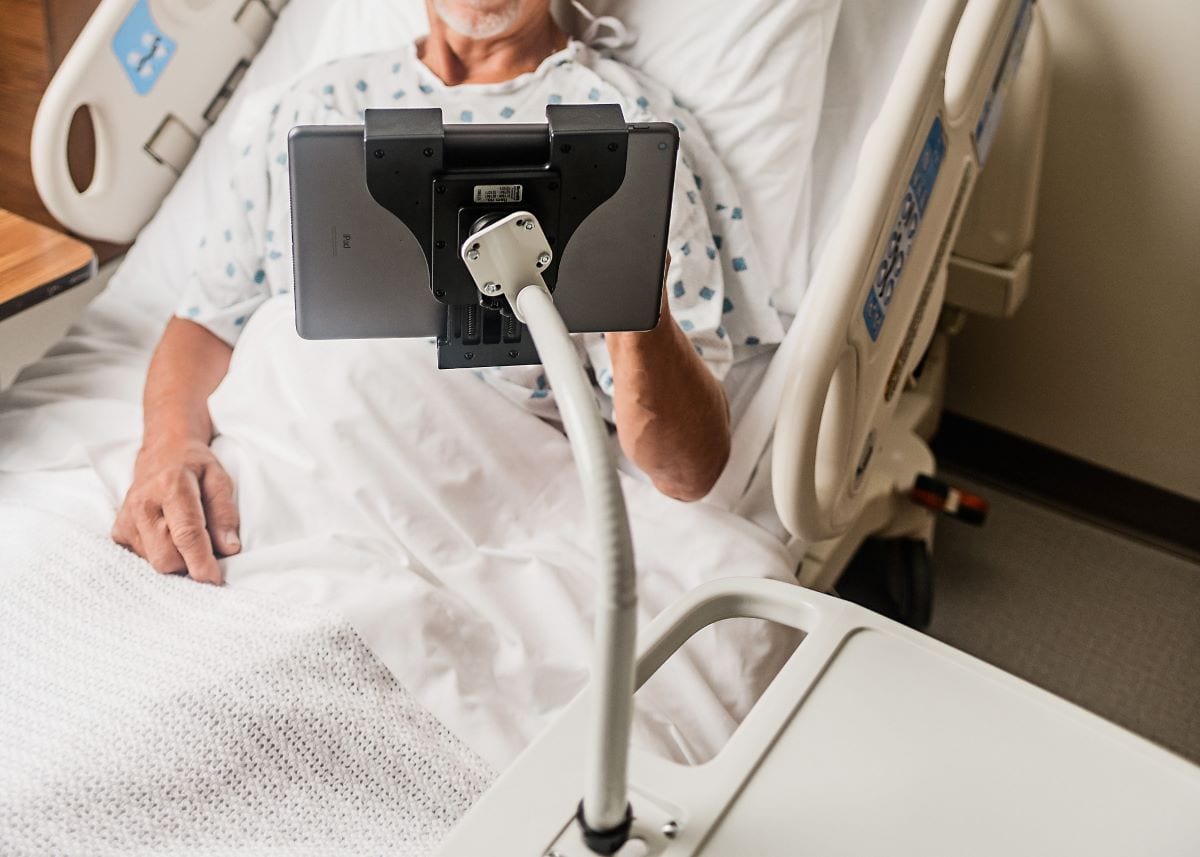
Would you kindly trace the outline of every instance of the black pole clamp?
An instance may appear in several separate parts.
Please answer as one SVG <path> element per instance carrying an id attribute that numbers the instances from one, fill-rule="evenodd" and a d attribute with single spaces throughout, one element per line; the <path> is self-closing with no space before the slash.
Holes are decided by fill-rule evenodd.
<path id="1" fill-rule="evenodd" d="M 624 820 L 613 828 L 601 831 L 591 828 L 585 820 L 582 799 L 576 812 L 576 820 L 580 827 L 585 844 L 594 853 L 602 855 L 614 855 L 628 842 L 633 820 L 632 807 L 627 803 Z"/>

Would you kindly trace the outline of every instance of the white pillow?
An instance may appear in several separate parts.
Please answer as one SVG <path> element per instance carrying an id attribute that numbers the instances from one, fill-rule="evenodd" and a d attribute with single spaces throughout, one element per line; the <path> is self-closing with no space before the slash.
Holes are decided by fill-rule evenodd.
<path id="1" fill-rule="evenodd" d="M 779 311 L 793 315 L 809 278 L 811 163 L 825 89 L 827 68 L 842 0 L 580 0 L 592 16 L 614 16 L 635 38 L 635 42 L 608 51 L 617 59 L 642 70 L 674 92 L 681 103 L 695 115 L 738 186 Z M 335 56 L 389 49 L 428 30 L 424 0 L 340 0 L 338 14 L 330 16 L 314 55 L 321 61 Z M 562 27 L 582 38 L 590 22 L 566 0 L 553 0 L 552 8 Z"/>
<path id="2" fill-rule="evenodd" d="M 642 70 L 671 89 L 697 118 L 738 185 L 773 291 L 786 285 L 786 298 L 777 302 L 780 311 L 792 313 L 807 281 L 810 167 L 825 81 L 825 70 L 841 0 L 585 0 L 592 13 L 618 17 L 637 35 L 636 43 L 612 51 L 615 57 Z M 110 288 L 143 290 L 151 283 L 163 285 L 166 294 L 153 303 L 171 308 L 194 257 L 194 214 L 227 186 L 230 167 L 224 160 L 226 141 L 240 109 L 261 110 L 274 96 L 275 88 L 306 70 L 334 58 L 391 49 L 427 31 L 424 0 L 291 0 L 224 115 L 206 136 L 195 158 L 143 233 Z M 577 36 L 584 32 L 586 21 L 562 0 L 555 0 L 560 22 Z"/>
<path id="3" fill-rule="evenodd" d="M 808 279 L 808 242 L 810 163 L 822 105 L 826 67 L 842 0 L 581 0 L 592 14 L 618 17 L 636 36 L 636 42 L 613 52 L 617 58 L 640 69 L 672 90 L 698 120 L 738 186 L 774 291 L 786 293 L 775 301 L 780 312 L 793 313 Z M 572 32 L 582 33 L 583 19 L 565 0 L 556 0 L 561 20 L 573 20 Z"/>

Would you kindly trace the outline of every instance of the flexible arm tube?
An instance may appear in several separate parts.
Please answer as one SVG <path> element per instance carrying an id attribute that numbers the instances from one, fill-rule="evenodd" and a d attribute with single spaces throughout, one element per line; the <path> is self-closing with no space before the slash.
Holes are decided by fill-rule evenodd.
<path id="1" fill-rule="evenodd" d="M 520 289 L 515 308 L 531 333 L 557 401 L 580 476 L 597 549 L 601 579 L 597 591 L 591 699 L 594 729 L 585 755 L 585 789 L 582 808 L 584 824 L 596 831 L 609 831 L 627 822 L 627 763 L 632 714 L 636 633 L 636 580 L 628 521 L 608 432 L 596 404 L 593 391 L 566 328 L 545 285 L 537 284 Z"/>

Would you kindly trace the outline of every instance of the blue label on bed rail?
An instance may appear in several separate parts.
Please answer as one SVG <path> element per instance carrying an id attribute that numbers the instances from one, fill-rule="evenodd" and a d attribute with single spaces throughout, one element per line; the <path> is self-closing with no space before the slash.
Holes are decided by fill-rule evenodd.
<path id="1" fill-rule="evenodd" d="M 175 52 L 177 44 L 160 30 L 153 18 L 149 5 L 149 0 L 139 0 L 114 35 L 111 47 L 138 95 L 144 95 L 151 91 Z"/>
<path id="2" fill-rule="evenodd" d="M 882 259 L 877 269 L 874 281 L 863 308 L 863 317 L 872 340 L 877 340 L 891 301 L 920 226 L 944 158 L 947 144 L 941 119 L 935 118 L 908 184 L 896 223 L 891 233 Z"/>
<path id="3" fill-rule="evenodd" d="M 1004 57 L 997 72 L 975 128 L 974 135 L 977 157 L 981 166 L 986 162 L 993 143 L 1003 109 L 1006 94 L 1020 64 L 1033 16 L 1033 0 L 1023 0 L 1017 15 L 1005 49 Z"/>

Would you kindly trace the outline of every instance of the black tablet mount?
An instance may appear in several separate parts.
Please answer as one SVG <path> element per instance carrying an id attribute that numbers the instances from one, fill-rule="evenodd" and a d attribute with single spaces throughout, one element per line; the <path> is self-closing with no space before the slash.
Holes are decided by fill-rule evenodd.
<path id="1" fill-rule="evenodd" d="M 549 105 L 546 109 L 548 125 L 444 125 L 440 109 L 368 109 L 365 113 L 364 153 L 367 188 L 374 199 L 404 223 L 425 253 L 433 296 L 446 306 L 446 325 L 438 341 L 439 367 L 452 368 L 532 364 L 540 362 L 533 344 L 503 295 L 482 295 L 459 255 L 466 240 L 480 229 L 518 210 L 534 213 L 554 251 L 541 275 L 552 293 L 556 285 L 559 263 L 571 238 L 584 219 L 619 190 L 626 176 L 628 129 L 619 105 Z"/>

